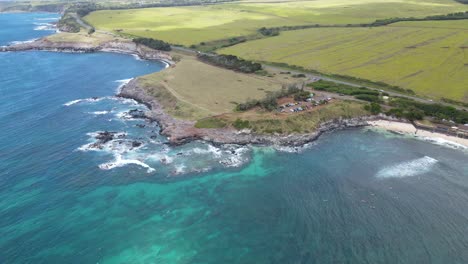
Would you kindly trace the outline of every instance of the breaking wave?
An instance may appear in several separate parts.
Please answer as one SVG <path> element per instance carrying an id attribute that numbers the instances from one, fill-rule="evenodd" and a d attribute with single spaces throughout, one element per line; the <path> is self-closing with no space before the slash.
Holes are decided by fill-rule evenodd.
<path id="1" fill-rule="evenodd" d="M 39 39 L 37 38 L 32 39 L 23 41 L 12 41 L 8 43 L 11 45 L 15 45 L 24 44 L 31 43 Z"/>
<path id="2" fill-rule="evenodd" d="M 429 137 L 418 137 L 421 139 L 430 143 L 438 145 L 455 149 L 466 150 L 468 150 L 468 148 L 465 146 L 455 142 L 441 138 Z"/>
<path id="3" fill-rule="evenodd" d="M 35 20 L 40 21 L 54 21 L 59 19 L 59 17 L 50 17 L 48 18 L 35 18 Z"/>
<path id="4" fill-rule="evenodd" d="M 33 30 L 40 31 L 51 31 L 56 30 L 56 28 L 54 24 L 48 23 L 40 23 L 36 22 L 33 24 L 37 26 L 33 28 L 35 29 Z"/>
<path id="5" fill-rule="evenodd" d="M 123 159 L 121 155 L 120 154 L 116 154 L 115 156 L 115 160 L 110 162 L 104 163 L 99 165 L 99 168 L 104 170 L 108 170 L 120 167 L 124 167 L 124 166 L 132 164 L 140 166 L 146 168 L 148 173 L 152 173 L 156 170 L 147 164 L 139 160 L 133 159 Z"/>
<path id="6" fill-rule="evenodd" d="M 93 112 L 88 112 L 89 114 L 98 115 L 104 115 L 110 113 L 110 111 L 95 111 Z"/>
<path id="7" fill-rule="evenodd" d="M 133 78 L 129 78 L 129 79 L 116 80 L 115 82 L 119 83 L 119 87 L 118 85 L 116 92 L 118 95 L 121 91 L 122 87 L 129 83 Z"/>
<path id="8" fill-rule="evenodd" d="M 135 105 L 140 105 L 135 100 L 126 98 L 122 98 L 113 96 L 107 96 L 105 97 L 95 97 L 91 98 L 79 99 L 74 100 L 64 103 L 63 106 L 71 106 L 80 103 L 90 103 L 99 102 L 103 100 L 110 100 L 119 101 L 126 104 Z"/>
<path id="9" fill-rule="evenodd" d="M 427 156 L 417 159 L 401 163 L 381 169 L 376 175 L 377 178 L 399 178 L 415 176 L 423 174 L 431 171 L 434 165 L 439 161 L 435 159 Z"/>

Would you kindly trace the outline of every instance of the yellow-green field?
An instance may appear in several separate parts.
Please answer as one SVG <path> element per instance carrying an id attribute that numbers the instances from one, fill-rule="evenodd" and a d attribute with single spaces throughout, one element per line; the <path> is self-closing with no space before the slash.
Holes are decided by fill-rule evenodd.
<path id="1" fill-rule="evenodd" d="M 447 21 L 407 22 L 397 23 L 390 26 L 374 28 L 320 28 L 283 32 L 280 36 L 252 41 L 221 50 L 220 53 L 233 54 L 246 59 L 276 62 L 282 62 L 318 70 L 324 72 L 355 76 L 376 81 L 381 81 L 413 90 L 420 94 L 436 98 L 444 97 L 468 102 L 468 20 L 461 21 Z"/>
<path id="2" fill-rule="evenodd" d="M 181 60 L 173 67 L 157 73 L 141 77 L 141 81 L 146 84 L 151 93 L 158 93 L 165 90 L 170 92 L 170 96 L 163 96 L 160 101 L 168 100 L 172 100 L 172 103 L 166 105 L 166 110 L 172 114 L 180 118 L 191 119 L 196 119 L 228 112 L 232 112 L 235 107 L 235 103 L 240 103 L 244 102 L 248 99 L 259 99 L 264 98 L 267 92 L 281 89 L 283 82 L 274 78 L 239 73 L 206 64 L 199 61 L 194 57 L 188 56 L 183 56 Z"/>
<path id="3" fill-rule="evenodd" d="M 167 41 L 174 44 L 188 45 L 246 35 L 255 34 L 257 29 L 264 27 L 312 24 L 333 24 L 368 23 L 380 19 L 395 17 L 423 17 L 428 15 L 443 14 L 467 10 L 466 6 L 451 0 L 397 0 L 393 1 L 381 0 L 318 0 L 314 1 L 290 1 L 278 3 L 241 2 L 202 6 L 119 10 L 106 10 L 94 12 L 84 18 L 98 29 L 113 31 L 119 30 L 123 33 L 139 36 L 150 37 Z"/>

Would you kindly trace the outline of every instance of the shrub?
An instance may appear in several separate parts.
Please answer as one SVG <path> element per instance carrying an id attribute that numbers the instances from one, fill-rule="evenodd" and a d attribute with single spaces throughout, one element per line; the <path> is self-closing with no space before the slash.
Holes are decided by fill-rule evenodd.
<path id="1" fill-rule="evenodd" d="M 242 120 L 238 118 L 238 119 L 235 120 L 232 125 L 237 129 L 245 129 L 250 127 L 250 122 L 247 120 Z"/>
<path id="2" fill-rule="evenodd" d="M 144 45 L 150 48 L 158 50 L 169 51 L 171 50 L 171 46 L 168 43 L 161 40 L 154 39 L 150 38 L 140 38 L 142 37 L 133 39 L 134 44 L 135 43 Z"/>
<path id="3" fill-rule="evenodd" d="M 375 115 L 375 114 L 379 114 L 381 111 L 382 110 L 380 104 L 372 102 L 372 103 L 369 104 L 364 106 L 365 110 L 369 111 L 370 112 Z"/>
<path id="4" fill-rule="evenodd" d="M 236 56 L 232 55 L 216 55 L 198 54 L 198 58 L 203 61 L 217 66 L 229 69 L 246 73 L 253 73 L 262 70 L 261 64 L 241 59 Z"/>

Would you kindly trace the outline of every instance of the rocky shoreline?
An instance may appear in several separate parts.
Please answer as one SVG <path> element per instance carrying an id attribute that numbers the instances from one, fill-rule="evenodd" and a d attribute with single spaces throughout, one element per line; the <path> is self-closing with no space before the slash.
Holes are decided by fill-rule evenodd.
<path id="1" fill-rule="evenodd" d="M 150 110 L 145 113 L 145 117 L 153 121 L 157 121 L 161 128 L 161 134 L 168 137 L 169 143 L 175 145 L 181 145 L 196 140 L 201 140 L 219 145 L 226 144 L 249 145 L 247 144 L 262 145 L 289 146 L 296 147 L 309 143 L 317 139 L 321 134 L 336 130 L 368 126 L 370 121 L 385 119 L 388 120 L 388 117 L 382 116 L 367 116 L 349 119 L 341 119 L 331 120 L 320 125 L 320 127 L 314 132 L 306 134 L 295 134 L 285 135 L 273 134 L 269 135 L 263 134 L 257 134 L 247 130 L 238 131 L 232 128 L 209 129 L 199 128 L 195 128 L 195 122 L 186 120 L 177 119 L 165 112 L 161 104 L 153 97 L 148 94 L 138 83 L 138 77 L 122 87 L 118 96 L 120 97 L 133 99 L 147 106 Z M 86 53 L 99 52 L 111 52 L 135 55 L 142 59 L 149 60 L 159 60 L 165 62 L 170 65 L 174 64 L 170 55 L 164 52 L 151 49 L 145 46 L 128 41 L 120 41 L 116 40 L 102 43 L 97 45 L 89 43 L 61 42 L 55 42 L 51 41 L 46 38 L 42 38 L 31 42 L 25 42 L 13 45 L 0 47 L 0 52 L 12 52 L 34 50 L 60 52 Z M 394 121 L 402 121 L 396 120 L 390 119 Z"/>
<path id="2" fill-rule="evenodd" d="M 125 54 L 135 55 L 142 59 L 149 60 L 159 60 L 169 64 L 170 65 L 174 64 L 171 56 L 167 53 L 149 48 L 143 45 L 128 41 L 120 41 L 118 40 L 110 41 L 98 44 L 88 43 L 64 42 L 58 42 L 50 41 L 46 37 L 30 42 L 25 42 L 7 46 L 0 46 L 0 52 L 11 52 L 35 50 L 40 51 L 66 52 L 81 53 L 106 52 L 124 53 Z"/>
<path id="3" fill-rule="evenodd" d="M 201 140 L 216 144 L 229 144 L 246 145 L 248 144 L 261 145 L 291 146 L 296 147 L 309 143 L 317 139 L 321 134 L 336 130 L 368 126 L 370 121 L 384 119 L 388 118 L 384 116 L 370 116 L 348 119 L 338 119 L 329 121 L 322 124 L 315 132 L 306 134 L 296 134 L 284 135 L 274 134 L 270 135 L 256 134 L 246 130 L 240 131 L 229 128 L 214 129 L 194 128 L 195 121 L 190 121 L 177 119 L 166 113 L 163 109 L 162 105 L 153 97 L 146 93 L 143 87 L 138 84 L 138 78 L 132 80 L 122 88 L 118 96 L 120 97 L 133 99 L 148 106 L 149 110 L 145 114 L 148 119 L 158 122 L 161 128 L 161 134 L 168 137 L 169 143 L 175 145 L 184 144 L 194 140 Z"/>

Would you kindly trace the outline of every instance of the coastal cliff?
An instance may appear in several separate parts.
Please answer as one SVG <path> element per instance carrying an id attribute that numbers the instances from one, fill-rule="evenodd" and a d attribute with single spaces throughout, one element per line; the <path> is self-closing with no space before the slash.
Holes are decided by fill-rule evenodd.
<path id="1" fill-rule="evenodd" d="M 216 144 L 235 144 L 244 145 L 248 144 L 263 145 L 294 146 L 300 146 L 315 140 L 322 134 L 330 131 L 348 128 L 367 126 L 369 121 L 383 119 L 379 116 L 365 116 L 357 118 L 347 119 L 337 119 L 328 121 L 323 123 L 313 132 L 305 134 L 290 134 L 286 135 L 276 134 L 259 134 L 246 130 L 237 130 L 233 128 L 196 128 L 194 121 L 177 119 L 165 112 L 162 106 L 157 99 L 148 94 L 137 78 L 132 80 L 122 88 L 118 96 L 120 97 L 133 99 L 148 106 L 149 110 L 145 114 L 148 119 L 158 122 L 161 128 L 161 134 L 167 136 L 170 143 L 177 145 L 186 143 L 195 140 L 202 140 Z"/>

